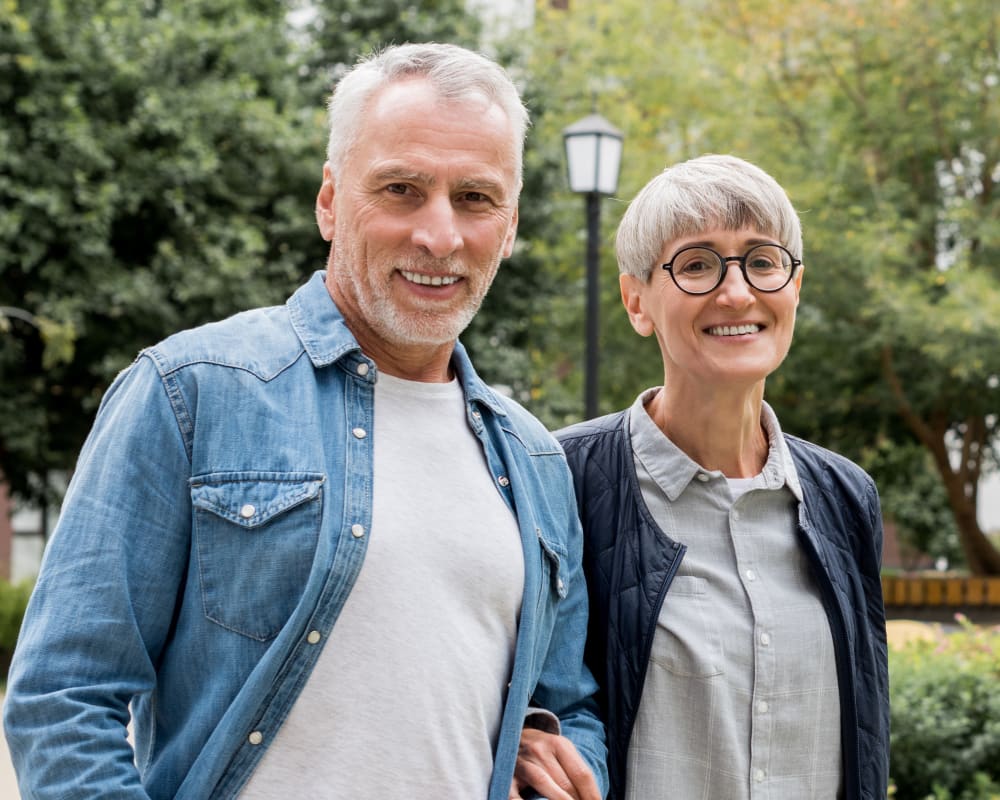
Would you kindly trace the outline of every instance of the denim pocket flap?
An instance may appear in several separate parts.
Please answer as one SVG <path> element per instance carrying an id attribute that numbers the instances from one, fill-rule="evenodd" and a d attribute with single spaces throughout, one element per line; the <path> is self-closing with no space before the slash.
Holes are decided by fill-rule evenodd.
<path id="1" fill-rule="evenodd" d="M 567 551 L 561 542 L 548 540 L 540 529 L 535 529 L 545 558 L 544 560 L 548 567 L 548 572 L 552 588 L 560 599 L 565 598 L 567 593 L 567 588 L 562 574 L 567 556 Z"/>
<path id="2" fill-rule="evenodd" d="M 320 494 L 325 478 L 314 473 L 268 473 L 254 472 L 216 474 L 198 478 L 191 484 L 191 500 L 196 509 L 209 512 L 244 528 L 251 529 L 267 524 L 276 517 L 305 502 L 314 499 Z"/>

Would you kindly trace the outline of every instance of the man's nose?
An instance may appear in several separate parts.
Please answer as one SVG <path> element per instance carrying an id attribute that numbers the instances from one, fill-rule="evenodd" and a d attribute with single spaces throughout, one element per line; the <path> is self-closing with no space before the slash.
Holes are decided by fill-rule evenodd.
<path id="1" fill-rule="evenodd" d="M 411 240 L 415 245 L 423 249 L 435 258 L 445 258 L 463 247 L 463 239 L 457 223 L 456 210 L 448 197 L 431 197 L 424 205 L 417 214 Z"/>

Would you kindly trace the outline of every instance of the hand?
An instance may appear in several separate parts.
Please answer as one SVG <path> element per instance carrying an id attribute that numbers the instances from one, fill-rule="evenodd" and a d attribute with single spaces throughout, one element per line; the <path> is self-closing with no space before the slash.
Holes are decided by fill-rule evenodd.
<path id="1" fill-rule="evenodd" d="M 549 800 L 603 800 L 591 770 L 579 754 L 571 741 L 565 737 L 525 727 L 522 732 L 514 775 L 508 800 L 522 800 L 521 791 L 530 787 Z"/>

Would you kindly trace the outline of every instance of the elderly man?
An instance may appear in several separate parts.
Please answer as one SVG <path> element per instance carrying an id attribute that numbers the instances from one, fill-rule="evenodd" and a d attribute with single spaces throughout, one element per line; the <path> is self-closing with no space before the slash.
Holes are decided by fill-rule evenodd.
<path id="1" fill-rule="evenodd" d="M 581 569 L 581 536 L 570 475 L 559 447 L 534 418 L 480 381 L 457 337 L 473 317 L 515 239 L 526 114 L 514 85 L 496 63 L 449 45 L 405 45 L 361 62 L 340 82 L 330 102 L 330 147 L 316 206 L 319 231 L 332 244 L 325 273 L 317 273 L 281 307 L 257 310 L 176 335 L 144 351 L 110 388 L 83 451 L 28 611 L 11 674 L 4 723 L 23 793 L 30 798 L 509 798 L 531 781 L 550 798 L 603 796 L 605 746 L 592 697 L 596 687 L 582 662 L 588 607 Z M 542 767 L 526 763 L 513 780 L 519 738 L 539 717 L 562 731 Z M 135 748 L 125 738 L 131 708 Z"/>

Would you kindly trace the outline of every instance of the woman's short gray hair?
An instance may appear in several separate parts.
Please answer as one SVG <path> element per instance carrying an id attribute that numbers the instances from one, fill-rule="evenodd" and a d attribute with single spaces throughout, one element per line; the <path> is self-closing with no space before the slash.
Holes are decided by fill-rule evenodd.
<path id="1" fill-rule="evenodd" d="M 456 45 L 435 43 L 392 45 L 362 59 L 340 79 L 328 103 L 329 139 L 327 149 L 327 159 L 335 176 L 339 174 L 349 153 L 356 143 L 359 129 L 369 102 L 378 91 L 391 83 L 413 77 L 420 77 L 429 81 L 442 100 L 458 100 L 478 96 L 498 105 L 505 113 L 512 127 L 518 182 L 521 177 L 523 145 L 529 123 L 529 116 L 517 90 L 504 68 L 482 55 Z"/>
<path id="2" fill-rule="evenodd" d="M 660 264 L 663 247 L 671 241 L 715 228 L 732 231 L 751 228 L 773 237 L 797 258 L 802 258 L 802 238 L 799 218 L 786 193 L 773 178 L 757 166 L 735 156 L 708 154 L 671 166 L 649 181 L 630 204 L 620 223 L 616 237 L 616 250 L 620 271 L 647 281 L 655 267 Z"/>

